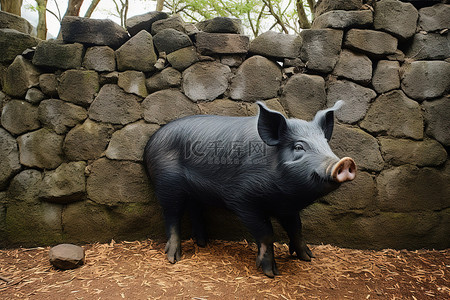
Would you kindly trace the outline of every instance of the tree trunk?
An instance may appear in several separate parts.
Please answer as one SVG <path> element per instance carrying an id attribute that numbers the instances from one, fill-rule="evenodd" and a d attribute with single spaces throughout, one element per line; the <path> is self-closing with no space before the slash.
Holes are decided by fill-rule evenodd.
<path id="1" fill-rule="evenodd" d="M 81 6 L 84 0 L 69 0 L 68 7 L 64 16 L 79 16 L 79 11 L 80 13 Z"/>
<path id="2" fill-rule="evenodd" d="M 300 28 L 303 29 L 307 29 L 311 28 L 311 25 L 307 17 L 303 4 L 302 0 L 296 0 L 297 13 L 298 13 L 299 20 L 298 20 Z"/>
<path id="3" fill-rule="evenodd" d="M 11 13 L 16 15 L 21 16 L 21 9 L 23 0 L 2 0 L 0 1 L 1 5 L 1 10 L 6 12 Z"/>
<path id="4" fill-rule="evenodd" d="M 36 0 L 38 6 L 39 22 L 38 20 L 37 31 L 37 37 L 43 40 L 46 40 L 47 34 L 46 14 L 47 0 Z"/>
<path id="5" fill-rule="evenodd" d="M 308 4 L 310 8 L 312 19 L 313 21 L 315 17 L 315 9 L 316 1 L 314 0 L 307 0 Z"/>
<path id="6" fill-rule="evenodd" d="M 157 0 L 156 11 L 161 11 L 163 10 L 164 0 Z"/>
<path id="7" fill-rule="evenodd" d="M 85 17 L 86 17 L 90 18 L 95 9 L 100 1 L 101 0 L 92 0 L 92 1 L 89 7 L 84 16 Z"/>

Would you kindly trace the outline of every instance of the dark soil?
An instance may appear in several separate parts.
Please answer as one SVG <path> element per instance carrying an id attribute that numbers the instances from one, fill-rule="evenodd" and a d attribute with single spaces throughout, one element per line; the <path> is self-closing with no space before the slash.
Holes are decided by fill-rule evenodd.
<path id="1" fill-rule="evenodd" d="M 56 270 L 48 262 L 48 248 L 0 250 L 0 299 L 199 299 L 421 299 L 450 299 L 450 249 L 439 251 L 399 251 L 390 249 L 379 251 L 346 249 L 325 245 L 311 247 L 316 257 L 312 262 L 299 261 L 290 255 L 286 244 L 276 244 L 276 257 L 280 274 L 271 280 L 255 268 L 256 247 L 253 243 L 214 241 L 205 248 L 198 248 L 192 240 L 183 242 L 183 259 L 172 266 L 165 257 L 163 244 L 149 240 L 141 242 L 131 242 L 85 245 L 86 263 L 78 269 L 65 271 Z"/>

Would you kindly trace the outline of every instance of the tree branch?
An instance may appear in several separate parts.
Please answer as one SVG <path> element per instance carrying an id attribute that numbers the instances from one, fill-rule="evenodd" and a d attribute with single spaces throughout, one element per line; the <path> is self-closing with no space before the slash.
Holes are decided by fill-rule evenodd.
<path id="1" fill-rule="evenodd" d="M 263 0 L 264 4 L 266 4 L 268 8 L 270 13 L 275 19 L 277 23 L 278 24 L 280 25 L 283 31 L 287 34 L 289 33 L 288 29 L 285 27 L 284 23 L 280 17 L 280 16 L 277 15 L 273 9 L 273 7 L 271 1 L 272 0 Z M 273 28 L 273 27 L 274 26 L 270 27 Z M 301 0 L 296 0 L 299 1 Z"/>
<path id="2" fill-rule="evenodd" d="M 92 0 L 92 1 L 89 7 L 84 16 L 85 17 L 86 17 L 90 18 L 95 9 L 100 1 L 101 0 Z"/>
<path id="3" fill-rule="evenodd" d="M 296 0 L 296 4 L 298 16 L 299 18 L 298 20 L 300 28 L 304 29 L 308 29 L 311 28 L 311 25 L 307 17 L 303 4 L 302 0 Z"/>
<path id="4" fill-rule="evenodd" d="M 307 0 L 308 5 L 310 9 L 312 18 L 314 21 L 315 15 L 315 9 L 316 1 L 314 0 Z"/>

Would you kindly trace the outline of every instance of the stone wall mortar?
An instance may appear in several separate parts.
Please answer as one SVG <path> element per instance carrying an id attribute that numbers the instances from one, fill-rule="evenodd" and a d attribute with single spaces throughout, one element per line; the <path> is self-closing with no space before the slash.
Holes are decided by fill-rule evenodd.
<path id="1" fill-rule="evenodd" d="M 448 219 L 450 208 L 450 163 L 448 156 L 450 145 L 450 76 L 448 20 L 432 11 L 449 11 L 450 5 L 443 4 L 418 10 L 412 6 L 397 10 L 399 23 L 395 18 L 377 18 L 385 8 L 406 6 L 399 0 L 381 0 L 373 13 L 368 6 L 323 12 L 311 30 L 305 30 L 299 36 L 267 33 L 251 41 L 241 33 L 240 21 L 222 18 L 209 20 L 203 32 L 177 18 L 152 12 L 134 19 L 129 31 L 100 21 L 71 17 L 63 22 L 64 41 L 40 41 L 33 55 L 19 55 L 0 67 L 0 162 L 0 247 L 50 245 L 62 242 L 82 243 L 117 239 L 164 238 L 161 212 L 142 164 L 143 147 L 150 136 L 161 126 L 179 117 L 196 114 L 251 116 L 257 113 L 255 101 L 259 100 L 288 116 L 310 120 L 316 111 L 342 99 L 347 102 L 337 116 L 335 133 L 330 143 L 337 156 L 353 156 L 360 169 L 357 179 L 323 198 L 302 212 L 306 236 L 309 243 L 332 243 L 340 246 L 363 248 L 450 248 Z M 208 219 L 212 238 L 233 239 L 247 238 L 240 225 L 228 223 L 229 213 L 214 210 Z M 94 37 L 71 31 L 80 22 L 87 28 L 95 28 Z M 417 19 L 417 31 L 410 33 L 410 18 Z M 425 47 L 428 40 L 436 47 Z M 157 49 L 170 49 L 167 54 Z M 274 47 L 279 42 L 283 49 Z"/>

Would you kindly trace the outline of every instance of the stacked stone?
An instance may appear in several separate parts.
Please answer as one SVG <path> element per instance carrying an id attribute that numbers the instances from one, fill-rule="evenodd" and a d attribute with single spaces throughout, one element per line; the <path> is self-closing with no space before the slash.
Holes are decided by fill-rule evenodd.
<path id="1" fill-rule="evenodd" d="M 331 145 L 338 155 L 348 155 L 354 157 L 360 168 L 356 181 L 323 199 L 328 205 L 318 204 L 303 212 L 307 223 L 305 227 L 316 235 L 312 240 L 319 242 L 324 240 L 339 243 L 339 239 L 347 239 L 346 245 L 356 247 L 365 239 L 365 247 L 393 247 L 397 248 L 450 247 L 449 241 L 441 242 L 442 238 L 449 235 L 450 191 L 450 166 L 448 159 L 450 132 L 450 105 L 448 97 L 450 86 L 450 47 L 448 34 L 450 5 L 440 4 L 418 10 L 411 4 L 395 0 L 382 0 L 374 3 L 373 10 L 359 10 L 362 1 L 322 1 L 311 30 L 302 31 L 303 43 L 301 57 L 310 71 L 332 73 L 326 84 L 327 91 L 325 103 L 329 106 L 339 99 L 345 100 L 346 104 L 336 115 L 341 124 L 337 126 Z M 292 100 L 303 113 L 312 105 L 304 100 L 302 108 L 296 100 Z M 292 77 L 286 86 L 297 76 L 313 76 L 303 74 Z M 331 40 L 335 41 L 335 48 L 331 49 Z M 327 60 L 321 57 L 326 50 Z M 285 107 L 291 112 L 288 101 Z M 339 53 L 341 41 L 343 46 Z"/>
<path id="2" fill-rule="evenodd" d="M 110 21 L 68 17 L 62 21 L 62 41 L 40 41 L 34 52 L 9 58 L 1 80 L 0 175 L 0 246 L 87 242 L 163 236 L 162 219 L 142 164 L 143 147 L 148 139 L 160 126 L 180 117 L 199 113 L 248 116 L 257 114 L 256 100 L 261 100 L 287 116 L 311 120 L 317 110 L 333 105 L 339 99 L 347 102 L 336 115 L 338 122 L 330 145 L 338 156 L 352 156 L 360 169 L 357 179 L 303 212 L 305 231 L 310 242 L 356 247 L 430 247 L 441 248 L 448 247 L 450 203 L 450 166 L 447 156 L 450 143 L 449 105 L 448 98 L 450 71 L 448 33 L 449 5 L 440 4 L 418 10 L 410 4 L 395 0 L 381 0 L 371 9 L 360 0 L 342 1 L 321 0 L 318 4 L 312 29 L 303 31 L 297 36 L 269 31 L 252 40 L 243 34 L 240 19 L 216 18 L 193 25 L 187 24 L 179 17 L 160 12 L 150 12 L 127 20 L 127 31 Z M 217 230 L 212 236 L 223 238 L 242 238 L 241 230 L 229 223 L 230 229 Z M 221 227 L 230 216 L 215 217 L 208 220 L 212 228 Z M 4 33 L 0 31 L 0 49 L 10 49 L 1 43 Z M 10 53 L 22 53 L 23 47 Z"/>

